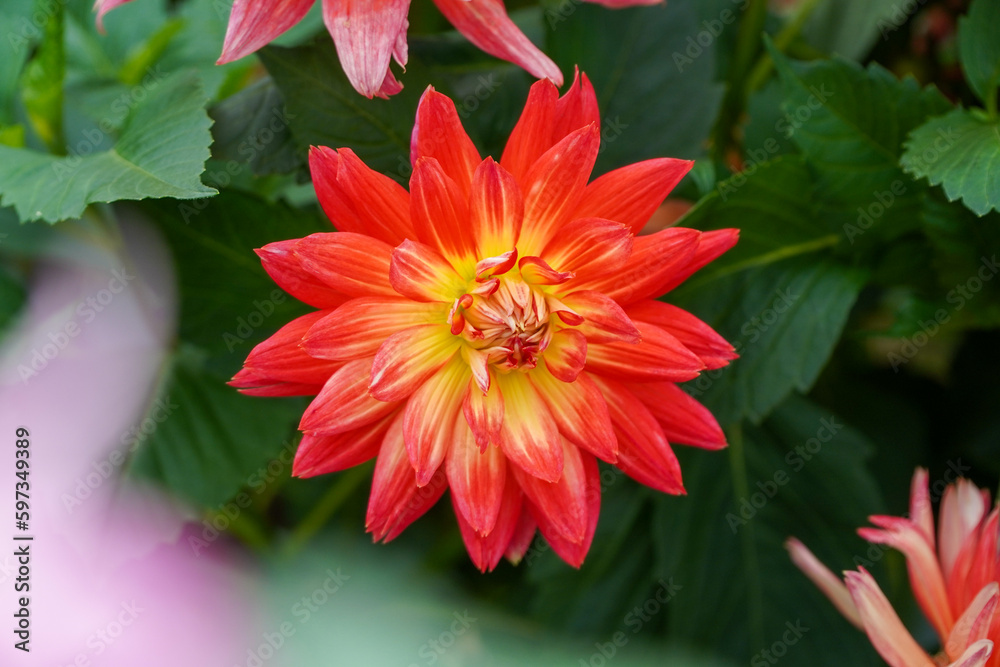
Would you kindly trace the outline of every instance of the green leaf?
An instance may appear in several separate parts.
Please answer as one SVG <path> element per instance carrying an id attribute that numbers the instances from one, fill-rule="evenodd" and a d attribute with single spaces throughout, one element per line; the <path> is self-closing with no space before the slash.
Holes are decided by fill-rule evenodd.
<path id="1" fill-rule="evenodd" d="M 243 487 L 254 484 L 255 473 L 277 455 L 292 434 L 303 407 L 298 400 L 246 397 L 225 385 L 226 378 L 208 373 L 202 367 L 194 354 L 185 349 L 175 358 L 162 390 L 150 407 L 142 423 L 153 427 L 152 434 L 142 430 L 133 438 L 137 449 L 129 467 L 130 474 L 160 481 L 172 492 L 203 507 L 215 507 L 232 497 Z M 280 475 L 290 475 L 290 465 L 286 464 Z"/>
<path id="2" fill-rule="evenodd" d="M 63 133 L 63 84 L 66 70 L 64 42 L 64 7 L 58 3 L 49 14 L 44 25 L 44 34 L 40 47 L 25 68 L 21 80 L 21 92 L 27 114 L 32 126 L 45 145 L 52 151 L 60 155 L 65 153 Z"/>
<path id="3" fill-rule="evenodd" d="M 959 199 L 977 215 L 982 216 L 992 210 L 1000 210 L 1000 118 L 988 120 L 976 112 L 956 109 L 945 115 L 932 119 L 912 132 L 906 144 L 906 150 L 900 161 L 904 169 L 917 178 L 927 178 L 932 185 L 942 185 L 950 202 Z"/>
<path id="4" fill-rule="evenodd" d="M 684 386 L 687 390 L 706 404 L 722 424 L 734 423 L 745 417 L 757 423 L 794 391 L 807 392 L 829 359 L 865 280 L 864 272 L 842 266 L 829 259 L 802 256 L 738 273 L 730 273 L 718 279 L 685 285 L 671 293 L 668 300 L 702 318 L 733 344 L 740 357 L 725 368 L 707 372 Z"/>
<path id="5" fill-rule="evenodd" d="M 151 197 L 197 198 L 216 194 L 215 190 L 204 186 L 199 179 L 209 152 L 211 122 L 204 110 L 205 98 L 195 74 L 182 72 L 155 84 L 143 101 L 138 102 L 128 115 L 121 133 L 111 150 L 90 154 L 80 154 L 59 158 L 28 150 L 0 146 L 0 193 L 4 205 L 13 205 L 23 221 L 43 219 L 52 222 L 78 217 L 89 203 L 140 199 Z M 107 137 L 97 129 L 87 152 Z"/>
<path id="6" fill-rule="evenodd" d="M 288 113 L 284 98 L 271 78 L 266 78 L 229 97 L 209 110 L 214 123 L 212 129 L 213 139 L 212 150 L 213 158 L 219 160 L 230 160 L 249 165 L 255 175 L 293 172 L 305 163 L 305 155 L 299 154 L 289 126 L 292 117 Z"/>
<path id="7" fill-rule="evenodd" d="M 722 85 L 713 82 L 715 55 L 714 46 L 700 47 L 693 39 L 703 28 L 691 3 L 675 2 L 656 6 L 609 11 L 604 7 L 566 2 L 573 13 L 563 21 L 561 13 L 548 14 L 547 52 L 570 77 L 576 64 L 593 82 L 602 112 L 602 145 L 597 170 L 601 172 L 646 158 L 665 157 L 696 158 L 704 153 L 703 143 L 717 114 L 722 97 Z"/>
<path id="8" fill-rule="evenodd" d="M 15 102 L 18 98 L 18 87 L 23 68 L 29 54 L 32 43 L 41 36 L 41 32 L 29 21 L 31 2 L 21 2 L 21 7 L 12 7 L 5 3 L 0 9 L 0 34 L 4 35 L 5 45 L 4 57 L 0 59 L 0 125 L 10 125 L 16 121 Z"/>
<path id="9" fill-rule="evenodd" d="M 19 313 L 26 299 L 26 292 L 21 282 L 0 266 L 0 341 L 3 335 Z M 7 235 L 0 231 L 0 250 L 3 250 L 3 245 Z"/>
<path id="10" fill-rule="evenodd" d="M 254 250 L 274 241 L 306 236 L 316 232 L 331 230 L 330 224 L 313 211 L 298 211 L 280 203 L 273 204 L 251 195 L 225 191 L 217 197 L 193 202 L 150 202 L 147 207 L 164 232 L 176 258 L 181 300 L 180 338 L 196 345 L 213 355 L 213 368 L 230 375 L 235 373 L 253 346 L 308 308 L 283 292 L 264 271 Z M 239 286 L 238 294 L 224 286 Z"/>
<path id="11" fill-rule="evenodd" d="M 997 38 L 996 29 L 1000 22 L 1000 4 L 993 0 L 974 0 L 971 4 L 967 15 L 958 20 L 958 38 L 961 63 L 967 80 L 970 86 L 995 116 L 997 109 L 997 89 L 1000 84 L 1000 42 Z"/>
<path id="12" fill-rule="evenodd" d="M 896 0 L 825 0 L 811 15 L 803 29 L 803 35 L 810 44 L 824 52 L 839 55 L 854 60 L 863 59 L 881 35 L 883 41 L 907 22 L 908 17 L 903 9 L 907 5 Z"/>
<path id="13" fill-rule="evenodd" d="M 886 549 L 876 549 L 873 555 L 853 531 L 883 507 L 877 485 L 865 466 L 874 448 L 835 415 L 798 397 L 781 405 L 763 425 L 731 432 L 727 458 L 696 450 L 680 452 L 688 497 L 657 497 L 651 533 L 658 543 L 658 571 L 672 574 L 678 582 L 691 582 L 674 599 L 666 632 L 671 638 L 715 648 L 745 664 L 767 664 L 761 652 L 781 641 L 790 624 L 801 629 L 794 644 L 789 643 L 780 664 L 815 667 L 881 664 L 864 633 L 854 630 L 791 562 L 782 544 L 790 536 L 800 537 L 834 572 L 861 565 L 877 571 Z"/>
<path id="14" fill-rule="evenodd" d="M 855 206 L 872 202 L 879 192 L 889 191 L 895 181 L 907 181 L 898 164 L 906 134 L 930 116 L 947 111 L 951 106 L 935 88 L 922 89 L 912 77 L 900 80 L 879 65 L 873 64 L 866 69 L 843 59 L 824 60 L 808 63 L 792 61 L 771 47 L 771 53 L 785 88 L 786 127 L 818 175 L 819 190 L 824 197 L 836 202 Z M 910 187 L 909 197 L 917 195 Z"/>

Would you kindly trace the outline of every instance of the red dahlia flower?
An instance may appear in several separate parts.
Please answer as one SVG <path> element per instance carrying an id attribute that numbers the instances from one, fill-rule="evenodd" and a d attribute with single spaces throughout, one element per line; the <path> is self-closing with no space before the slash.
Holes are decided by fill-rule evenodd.
<path id="1" fill-rule="evenodd" d="M 321 310 L 294 320 L 254 349 L 231 384 L 254 396 L 317 395 L 301 419 L 302 438 L 292 473 L 303 477 L 341 470 L 377 456 L 366 526 L 376 539 L 391 540 L 450 489 L 456 516 L 470 555 L 481 570 L 493 569 L 505 553 L 515 562 L 524 553 L 537 526 L 561 558 L 578 567 L 592 542 L 600 504 L 598 457 L 645 484 L 669 494 L 685 493 L 670 440 L 710 449 L 725 447 L 724 435 L 709 412 L 674 384 L 723 366 L 736 356 L 731 346 L 703 322 L 679 308 L 654 300 L 736 243 L 737 230 L 706 232 L 674 227 L 648 236 L 634 236 L 692 164 L 676 159 L 654 159 L 615 170 L 588 184 L 599 146 L 599 119 L 595 94 L 585 75 L 562 99 L 550 80 L 536 82 L 499 163 L 481 157 L 463 129 L 451 99 L 429 88 L 420 102 L 412 139 L 410 191 L 370 169 L 349 149 L 313 148 L 309 162 L 320 203 L 339 231 L 271 244 L 258 251 L 270 276 L 291 295 Z"/>
<path id="2" fill-rule="evenodd" d="M 389 69 L 392 58 L 404 69 L 408 58 L 406 35 L 410 0 L 322 0 L 324 22 L 334 42 L 344 70 L 353 87 L 368 98 L 375 96 L 384 97 L 398 93 L 403 87 Z M 508 16 L 502 0 L 433 0 L 441 12 L 470 42 L 485 52 L 518 65 L 537 78 L 549 78 L 561 87 L 563 78 L 559 68 L 529 40 Z M 219 64 L 231 62 L 258 50 L 297 24 L 313 6 L 315 0 L 233 0 L 231 14 Z M 663 0 L 583 0 L 613 8 L 658 4 Z M 99 26 L 105 13 L 131 0 L 95 0 Z"/>
<path id="3" fill-rule="evenodd" d="M 1000 597 L 1000 552 L 998 548 L 998 510 L 991 506 L 989 491 L 979 489 L 970 481 L 962 479 L 946 488 L 942 499 L 936 537 L 926 470 L 917 468 L 912 482 L 910 517 L 872 516 L 869 520 L 879 528 L 861 528 L 858 532 L 866 540 L 898 549 L 906 556 L 911 586 L 918 603 L 936 631 L 941 641 L 941 652 L 933 659 L 924 652 L 907 630 L 872 576 L 863 568 L 845 573 L 846 586 L 798 540 L 790 539 L 787 545 L 795 563 L 827 595 L 842 614 L 867 634 L 879 654 L 893 667 L 999 667 L 1000 653 L 994 650 L 994 643 L 1000 640 L 1000 614 L 996 613 Z"/>

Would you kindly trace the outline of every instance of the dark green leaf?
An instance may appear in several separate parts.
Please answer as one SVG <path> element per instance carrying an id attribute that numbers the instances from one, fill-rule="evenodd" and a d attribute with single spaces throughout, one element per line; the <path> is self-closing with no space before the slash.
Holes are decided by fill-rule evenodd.
<path id="1" fill-rule="evenodd" d="M 214 122 L 212 130 L 213 138 L 212 152 L 215 159 L 248 164 L 255 175 L 292 172 L 304 164 L 304 155 L 299 155 L 289 127 L 292 117 L 288 114 L 284 98 L 271 79 L 267 78 L 226 99 L 211 109 L 210 114 Z"/>
<path id="2" fill-rule="evenodd" d="M 996 112 L 997 96 L 997 89 L 1000 84 L 1000 41 L 997 37 L 996 29 L 1000 22 L 1000 4 L 993 0 L 972 0 L 968 14 L 959 20 L 958 37 L 960 57 L 967 81 L 979 98 Z"/>
<path id="3" fill-rule="evenodd" d="M 27 295 L 21 282 L 0 266 L 0 341 L 8 327 L 19 313 Z M 0 251 L 2 251 L 6 233 L 0 232 Z"/>
<path id="4" fill-rule="evenodd" d="M 884 40 L 906 23 L 909 17 L 904 10 L 907 5 L 896 0 L 824 0 L 809 18 L 803 29 L 803 35 L 811 45 L 827 53 L 840 55 L 853 60 L 861 60 L 880 37 Z"/>

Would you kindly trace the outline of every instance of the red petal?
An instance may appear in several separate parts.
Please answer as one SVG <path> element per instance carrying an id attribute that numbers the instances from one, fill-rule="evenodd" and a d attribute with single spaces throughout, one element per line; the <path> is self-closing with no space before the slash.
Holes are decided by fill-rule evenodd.
<path id="1" fill-rule="evenodd" d="M 425 304 L 398 297 L 362 297 L 350 301 L 313 324 L 302 340 L 302 346 L 309 355 L 321 359 L 346 360 L 374 356 L 384 340 L 399 331 L 417 324 L 443 322 L 447 315 L 447 307 L 443 304 Z"/>
<path id="2" fill-rule="evenodd" d="M 559 94 L 557 88 L 551 81 L 541 80 L 532 85 L 523 111 L 507 142 L 500 164 L 521 183 L 538 158 L 553 145 L 552 136 L 552 128 L 555 122 L 556 106 Z"/>
<path id="3" fill-rule="evenodd" d="M 403 436 L 402 415 L 400 414 L 392 424 L 384 439 L 377 457 L 365 526 L 375 539 L 389 541 L 401 533 L 403 529 L 428 510 L 440 497 L 448 486 L 443 471 L 439 471 L 428 485 L 417 487 L 414 471 L 407 456 Z"/>
<path id="4" fill-rule="evenodd" d="M 617 460 L 617 441 L 606 403 L 600 390 L 587 374 L 580 374 L 572 384 L 561 381 L 541 367 L 529 373 L 529 378 L 541 397 L 545 400 L 558 427 L 560 434 L 574 444 L 592 453 L 606 462 L 613 463 Z"/>
<path id="5" fill-rule="evenodd" d="M 658 158 L 628 165 L 604 174 L 588 185 L 574 217 L 593 217 L 604 218 L 624 224 L 635 234 L 640 231 L 666 197 L 691 169 L 695 162 L 670 158 Z"/>
<path id="6" fill-rule="evenodd" d="M 482 536 L 488 535 L 493 530 L 499 514 L 504 493 L 507 463 L 506 458 L 497 446 L 491 446 L 482 451 L 476 443 L 474 437 L 464 418 L 460 416 L 455 425 L 455 437 L 446 461 L 446 473 L 456 509 L 456 514 L 460 514 L 469 524 L 473 531 Z"/>
<path id="7" fill-rule="evenodd" d="M 675 272 L 673 276 L 660 287 L 659 291 L 649 296 L 658 296 L 670 291 L 680 284 L 694 273 L 724 253 L 735 245 L 739 237 L 739 229 L 722 229 L 702 233 L 696 250 L 685 268 Z M 654 235 L 642 238 L 650 238 Z"/>
<path id="8" fill-rule="evenodd" d="M 600 137 L 598 125 L 589 125 L 571 133 L 542 155 L 534 164 L 521 182 L 524 195 L 525 211 L 518 247 L 522 255 L 538 255 L 564 224 L 568 223 L 583 193 L 597 157 Z"/>
<path id="9" fill-rule="evenodd" d="M 294 476 L 305 478 L 344 470 L 361 464 L 376 456 L 387 431 L 396 416 L 395 412 L 374 423 L 355 430 L 333 435 L 304 434 L 295 456 L 292 472 Z"/>
<path id="10" fill-rule="evenodd" d="M 625 265 L 616 272 L 584 279 L 579 278 L 570 284 L 573 290 L 594 290 L 605 294 L 624 306 L 637 301 L 656 297 L 664 293 L 666 285 L 688 269 L 695 255 L 702 232 L 685 228 L 670 228 L 654 234 L 634 238 L 632 253 Z M 570 291 L 567 285 L 564 291 Z"/>
<path id="11" fill-rule="evenodd" d="M 404 421 L 404 438 L 409 459 L 416 473 L 416 481 L 419 486 L 425 485 L 441 465 L 453 442 L 459 438 L 460 434 L 455 433 L 454 425 L 457 419 L 461 420 L 464 428 L 464 417 L 461 413 L 462 400 L 469 382 L 469 368 L 456 356 L 448 364 L 422 384 L 413 394 L 407 403 Z"/>
<path id="12" fill-rule="evenodd" d="M 413 241 L 407 240 L 392 251 L 389 276 L 390 283 L 395 291 L 416 301 L 429 302 L 438 301 L 450 304 L 465 293 L 466 281 L 461 278 L 449 262 L 432 247 Z"/>
<path id="13" fill-rule="evenodd" d="M 504 400 L 497 382 L 491 382 L 487 394 L 483 393 L 477 383 L 470 381 L 463 403 L 463 411 L 467 422 L 473 433 L 476 442 L 480 449 L 484 449 L 491 444 L 498 444 L 500 431 L 503 424 L 504 414 Z"/>
<path id="14" fill-rule="evenodd" d="M 583 453 L 575 446 L 561 438 L 559 445 L 564 464 L 562 476 L 552 483 L 528 474 L 516 466 L 512 470 L 520 486 L 531 502 L 534 516 L 545 533 L 558 535 L 575 544 L 584 543 L 589 525 L 589 500 L 587 496 L 587 474 L 584 459 L 594 457 Z"/>
<path id="15" fill-rule="evenodd" d="M 522 509 L 512 536 L 511 537 L 504 555 L 512 564 L 517 565 L 528 551 L 535 536 L 537 524 L 527 505 L 522 505 Z M 513 484 L 508 486 L 517 486 Z"/>
<path id="16" fill-rule="evenodd" d="M 522 279 L 530 285 L 555 285 L 564 283 L 573 278 L 574 274 L 571 272 L 562 272 L 556 271 L 543 260 L 535 256 L 526 256 L 521 258 L 518 264 L 521 274 Z"/>
<path id="17" fill-rule="evenodd" d="M 584 469 L 586 489 L 587 514 L 588 520 L 583 541 L 577 542 L 569 540 L 562 536 L 538 510 L 534 509 L 538 518 L 539 527 L 543 535 L 552 548 L 562 559 L 575 568 L 580 568 L 591 546 L 599 518 L 601 497 L 600 472 L 595 458 L 589 454 L 581 453 Z"/>
<path id="18" fill-rule="evenodd" d="M 270 381 L 288 382 L 315 385 L 323 385 L 341 364 L 314 358 L 302 348 L 302 340 L 311 326 L 322 319 L 330 311 L 317 311 L 297 318 L 285 325 L 270 337 L 256 346 L 249 354 L 243 367 L 259 378 L 266 378 Z"/>
<path id="19" fill-rule="evenodd" d="M 589 280 L 602 277 L 617 271 L 623 267 L 632 253 L 633 245 L 633 235 L 625 225 L 609 220 L 598 218 L 584 218 L 571 222 L 563 227 L 560 232 L 547 246 L 541 256 L 552 265 L 560 270 L 574 272 L 580 280 Z"/>
<path id="20" fill-rule="evenodd" d="M 396 92 L 401 88 L 389 72 L 390 59 L 401 34 L 405 37 L 409 0 L 323 0 L 323 17 L 328 30 L 334 41 L 342 67 L 354 88 L 363 95 L 370 98 Z"/>
<path id="21" fill-rule="evenodd" d="M 368 235 L 395 246 L 415 234 L 409 216 L 409 193 L 392 179 L 369 168 L 349 148 L 342 148 L 338 151 L 324 147 L 311 147 L 309 154 L 310 169 L 316 193 L 323 210 L 338 230 Z"/>
<path id="22" fill-rule="evenodd" d="M 523 494 L 517 484 L 512 481 L 504 485 L 499 511 L 492 531 L 483 537 L 474 530 L 458 507 L 455 494 L 452 494 L 453 505 L 464 543 L 472 560 L 482 572 L 492 571 L 510 545 L 520 524 L 519 519 L 522 514 Z"/>
<path id="23" fill-rule="evenodd" d="M 297 299 L 317 308 L 328 309 L 335 308 L 347 301 L 349 297 L 335 290 L 303 268 L 301 259 L 293 252 L 301 239 L 293 239 L 269 244 L 255 251 L 261 259 L 264 269 L 281 288 Z"/>
<path id="24" fill-rule="evenodd" d="M 588 351 L 587 340 L 583 334 L 573 329 L 563 329 L 554 333 L 549 345 L 544 352 L 543 357 L 546 367 L 551 374 L 563 382 L 573 382 L 583 369 L 587 361 Z"/>
<path id="25" fill-rule="evenodd" d="M 532 476 L 549 481 L 559 480 L 563 470 L 563 455 L 561 441 L 556 424 L 544 400 L 540 398 L 527 379 L 520 373 L 509 373 L 495 377 L 503 396 L 504 406 L 504 421 L 499 436 L 499 443 L 505 455 L 520 469 Z"/>
<path id="26" fill-rule="evenodd" d="M 668 441 L 677 444 L 682 444 L 709 449 L 719 449 L 727 446 L 725 435 L 711 412 L 700 403 L 675 384 L 663 382 L 653 383 L 632 383 L 626 387 L 645 405 L 660 424 Z"/>
<path id="27" fill-rule="evenodd" d="M 416 165 L 421 157 L 435 158 L 448 176 L 457 183 L 464 195 L 468 196 L 474 172 L 482 160 L 478 152 L 464 129 L 451 99 L 428 86 L 419 103 L 411 141 L 411 163 Z"/>
<path id="28" fill-rule="evenodd" d="M 640 343 L 640 332 L 625 311 L 613 300 L 601 293 L 587 290 L 570 293 L 562 298 L 562 302 L 585 320 L 576 329 L 584 335 L 589 343 L 605 343 L 619 341 L 630 344 Z"/>
<path id="29" fill-rule="evenodd" d="M 389 283 L 389 271 L 392 248 L 384 242 L 361 234 L 347 232 L 315 233 L 299 241 L 293 252 L 300 258 L 303 268 L 334 289 L 351 297 L 370 296 L 398 296 Z"/>
<path id="30" fill-rule="evenodd" d="M 237 388 L 240 393 L 250 396 L 265 397 L 312 396 L 316 396 L 322 389 L 323 384 L 295 383 L 289 383 L 277 381 L 272 381 L 265 377 L 258 376 L 244 369 L 238 373 L 227 384 Z"/>
<path id="31" fill-rule="evenodd" d="M 537 78 L 547 78 L 561 86 L 563 82 L 562 74 L 556 65 L 526 37 L 508 16 L 502 0 L 434 0 L 436 5 L 453 26 L 476 46 L 490 55 L 515 63 Z"/>
<path id="32" fill-rule="evenodd" d="M 458 184 L 445 173 L 440 164 L 433 158 L 422 158 L 417 161 L 410 183 L 411 195 L 411 217 L 418 240 L 434 248 L 447 258 L 460 273 L 467 273 L 475 265 L 474 243 L 469 222 L 467 198 Z"/>
<path id="33" fill-rule="evenodd" d="M 259 49 L 273 40 L 299 22 L 311 8 L 314 0 L 273 0 L 265 4 L 257 0 L 234 0 L 222 52 L 216 64 L 224 64 L 241 58 Z"/>
<path id="34" fill-rule="evenodd" d="M 330 377 L 319 394 L 306 409 L 299 426 L 300 430 L 314 432 L 323 435 L 332 435 L 356 429 L 379 420 L 393 411 L 396 404 L 376 400 L 369 395 L 368 388 L 372 359 L 360 359 L 348 362 Z"/>
<path id="35" fill-rule="evenodd" d="M 574 131 L 591 124 L 600 127 L 600 116 L 596 94 L 590 81 L 586 74 L 581 75 L 577 66 L 574 70 L 574 79 L 566 92 L 556 103 L 551 143 L 554 144 Z"/>
<path id="36" fill-rule="evenodd" d="M 671 335 L 660 328 L 637 320 L 636 324 L 642 339 L 638 344 L 616 342 L 603 344 L 588 344 L 586 370 L 606 376 L 627 381 L 647 382 L 656 381 L 681 382 L 693 379 L 706 367 L 701 360 Z"/>
<path id="37" fill-rule="evenodd" d="M 447 325 L 427 324 L 410 327 L 391 336 L 380 347 L 373 363 L 369 390 L 372 396 L 383 401 L 397 401 L 408 397 L 428 378 L 435 373 L 458 351 L 459 339 L 451 334 Z"/>
<path id="38" fill-rule="evenodd" d="M 678 307 L 659 301 L 647 300 L 629 306 L 627 310 L 628 316 L 634 320 L 656 325 L 672 335 L 702 360 L 708 370 L 713 370 L 726 366 L 732 360 L 739 356 L 728 342 L 708 325 L 690 313 Z"/>
<path id="39" fill-rule="evenodd" d="M 512 175 L 489 157 L 477 167 L 473 177 L 469 207 L 470 223 L 478 250 L 478 255 L 484 257 L 497 256 L 514 248 L 520 235 L 524 209 L 524 205 L 520 189 Z"/>
<path id="40" fill-rule="evenodd" d="M 661 428 L 649 410 L 624 385 L 602 378 L 594 378 L 604 395 L 617 436 L 619 445 L 617 467 L 641 483 L 663 492 L 671 494 L 686 494 L 682 483 L 680 466 Z"/>

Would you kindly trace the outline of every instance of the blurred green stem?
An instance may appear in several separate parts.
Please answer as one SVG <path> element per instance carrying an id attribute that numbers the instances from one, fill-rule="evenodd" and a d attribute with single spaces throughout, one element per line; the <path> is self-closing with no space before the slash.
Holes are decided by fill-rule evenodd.
<path id="1" fill-rule="evenodd" d="M 775 46 L 782 52 L 786 51 L 794 39 L 798 36 L 810 15 L 825 0 L 805 0 L 797 9 L 794 15 L 782 30 L 778 32 L 773 41 Z M 773 61 L 768 53 L 764 50 L 753 68 L 748 78 L 747 85 L 747 94 L 751 93 L 763 86 L 773 69 Z"/>
<path id="2" fill-rule="evenodd" d="M 284 547 L 284 554 L 289 557 L 297 554 L 308 541 L 324 526 L 329 519 L 358 486 L 370 473 L 369 466 L 357 466 L 342 473 L 336 481 L 302 521 L 298 524 L 289 537 Z"/>

